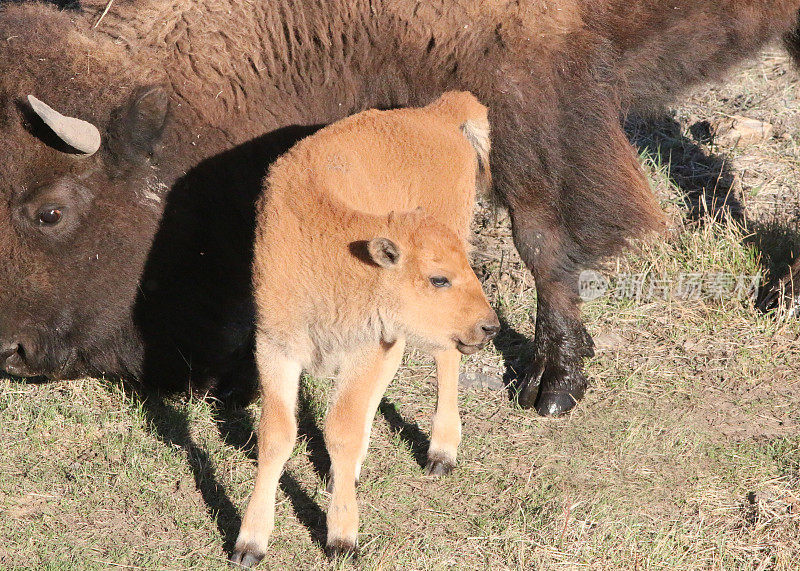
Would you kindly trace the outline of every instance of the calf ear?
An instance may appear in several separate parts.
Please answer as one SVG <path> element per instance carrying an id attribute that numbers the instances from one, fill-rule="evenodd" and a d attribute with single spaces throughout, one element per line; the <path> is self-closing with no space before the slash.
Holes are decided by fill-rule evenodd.
<path id="1" fill-rule="evenodd" d="M 367 250 L 372 261 L 379 266 L 386 268 L 390 268 L 394 267 L 399 263 L 400 257 L 400 251 L 397 245 L 388 238 L 379 237 L 370 240 L 367 246 Z"/>
<path id="2" fill-rule="evenodd" d="M 128 102 L 113 112 L 108 131 L 108 147 L 114 157 L 120 161 L 139 164 L 154 157 L 160 150 L 160 142 L 167 119 L 169 107 L 169 95 L 163 87 L 158 85 L 139 88 L 133 92 Z"/>

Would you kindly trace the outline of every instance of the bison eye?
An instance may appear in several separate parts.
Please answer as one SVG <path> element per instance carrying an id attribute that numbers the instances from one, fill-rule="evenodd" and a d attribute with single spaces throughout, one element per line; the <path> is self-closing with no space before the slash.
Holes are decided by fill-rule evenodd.
<path id="1" fill-rule="evenodd" d="M 430 283 L 435 287 L 440 288 L 448 287 L 452 284 L 449 279 L 443 276 L 434 276 L 429 278 Z"/>
<path id="2" fill-rule="evenodd" d="M 57 224 L 61 221 L 63 213 L 61 208 L 48 206 L 38 211 L 36 218 L 39 224 L 45 226 L 52 226 Z"/>

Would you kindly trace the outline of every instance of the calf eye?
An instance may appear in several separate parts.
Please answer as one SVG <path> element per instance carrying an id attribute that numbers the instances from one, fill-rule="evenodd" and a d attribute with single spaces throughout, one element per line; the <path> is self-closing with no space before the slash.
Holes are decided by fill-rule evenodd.
<path id="1" fill-rule="evenodd" d="M 38 211 L 36 218 L 40 225 L 48 226 L 52 226 L 57 224 L 61 221 L 63 213 L 61 208 L 57 207 L 46 207 Z"/>
<path id="2" fill-rule="evenodd" d="M 452 284 L 449 279 L 443 276 L 434 276 L 429 278 L 430 283 L 435 287 L 440 288 L 448 287 Z"/>

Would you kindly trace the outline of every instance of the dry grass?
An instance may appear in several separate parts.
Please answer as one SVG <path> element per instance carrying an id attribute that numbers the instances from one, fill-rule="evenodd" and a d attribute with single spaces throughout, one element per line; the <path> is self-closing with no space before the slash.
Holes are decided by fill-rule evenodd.
<path id="1" fill-rule="evenodd" d="M 301 437 L 282 480 L 275 534 L 265 568 L 462 569 L 796 569 L 800 551 L 800 321 L 758 314 L 747 299 L 596 300 L 585 305 L 587 323 L 598 344 L 598 354 L 588 365 L 594 383 L 584 402 L 567 419 L 543 419 L 516 407 L 497 379 L 512 376 L 519 360 L 530 354 L 535 289 L 512 247 L 505 215 L 484 210 L 478 218 L 476 267 L 507 326 L 495 347 L 465 361 L 469 377 L 461 396 L 465 436 L 457 472 L 441 480 L 426 478 L 421 470 L 434 403 L 431 362 L 412 352 L 381 406 L 359 489 L 362 555 L 357 562 L 327 563 L 322 552 L 327 461 L 319 432 L 329 386 L 324 381 L 307 379 L 302 391 Z M 134 396 L 115 383 L 90 379 L 39 385 L 7 379 L 0 381 L 0 561 L 7 568 L 68 569 L 222 569 L 255 475 L 252 428 L 258 410 L 229 411 L 200 400 L 157 401 Z M 780 73 L 789 63 L 772 51 L 736 75 L 733 85 L 699 92 L 669 120 L 630 125 L 655 188 L 673 219 L 671 235 L 607 265 L 606 274 L 641 273 L 673 279 L 685 272 L 750 274 L 778 269 L 797 245 L 798 161 L 794 74 Z M 721 149 L 694 139 L 691 127 L 700 120 L 735 111 L 782 124 L 779 137 L 747 149 Z M 718 216 L 726 196 L 739 203 L 730 216 Z"/>

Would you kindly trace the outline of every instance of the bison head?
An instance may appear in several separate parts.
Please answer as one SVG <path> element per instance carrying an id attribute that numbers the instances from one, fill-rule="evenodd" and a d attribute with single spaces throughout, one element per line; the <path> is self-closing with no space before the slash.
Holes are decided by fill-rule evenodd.
<path id="1" fill-rule="evenodd" d="M 74 17 L 36 4 L 0 8 L 0 249 L 0 368 L 15 375 L 61 377 L 104 371 L 137 373 L 138 334 L 130 316 L 147 253 L 162 214 L 160 172 L 157 160 L 170 102 L 166 89 L 117 45 L 77 32 Z M 128 344 L 130 350 L 120 350 L 119 343 Z"/>

